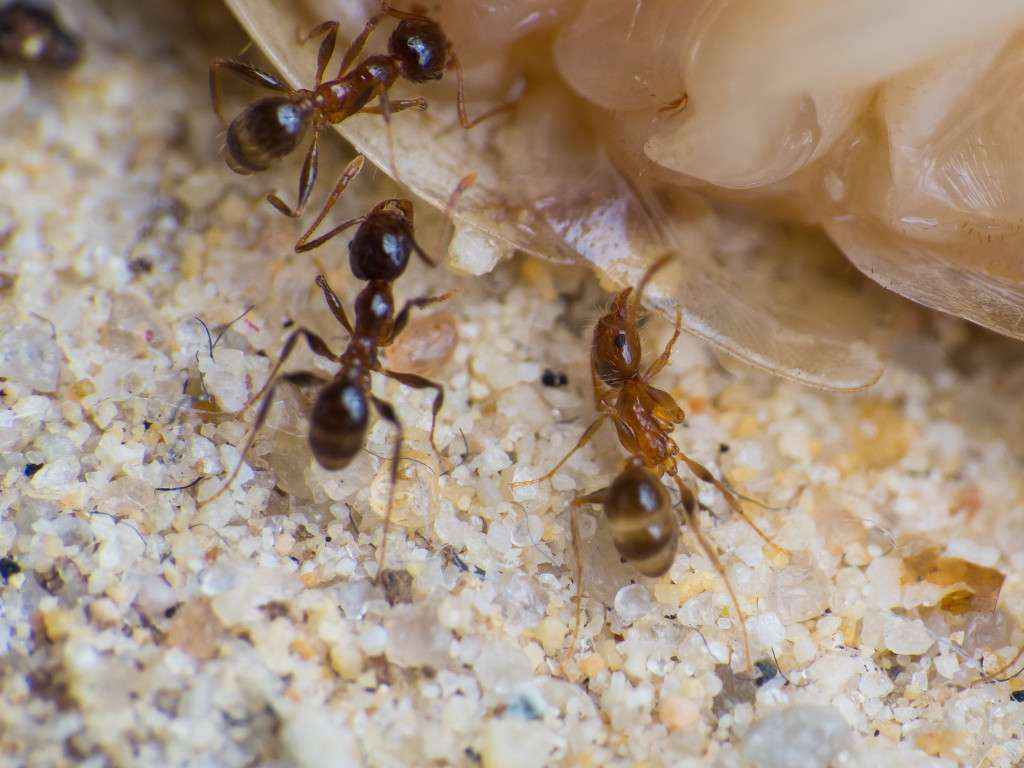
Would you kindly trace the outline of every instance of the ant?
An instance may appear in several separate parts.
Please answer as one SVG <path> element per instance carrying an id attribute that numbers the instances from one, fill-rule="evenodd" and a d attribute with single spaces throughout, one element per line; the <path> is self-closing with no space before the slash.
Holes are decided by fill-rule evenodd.
<path id="1" fill-rule="evenodd" d="M 321 273 L 315 281 L 334 317 L 351 336 L 343 354 L 335 354 L 321 337 L 304 326 L 291 331 L 264 386 L 248 402 L 243 409 L 260 399 L 260 406 L 236 467 L 219 490 L 199 503 L 202 507 L 222 495 L 235 479 L 246 455 L 268 415 L 277 384 L 282 381 L 299 386 L 321 384 L 310 415 L 308 439 L 315 460 L 326 470 L 340 470 L 347 466 L 362 448 L 369 423 L 370 404 L 398 433 L 391 455 L 390 482 L 382 542 L 378 556 L 378 574 L 384 570 L 397 470 L 403 441 L 403 428 L 391 404 L 371 394 L 371 372 L 377 372 L 413 389 L 434 389 L 430 438 L 432 449 L 440 456 L 435 440 L 436 421 L 444 400 L 443 386 L 417 374 L 394 371 L 382 366 L 378 352 L 393 343 L 406 326 L 412 310 L 448 300 L 450 293 L 411 299 L 396 313 L 391 284 L 403 274 L 413 251 L 431 268 L 436 264 L 415 241 L 413 230 L 413 208 L 410 200 L 388 199 L 375 206 L 369 213 L 333 229 L 325 235 L 295 248 L 310 251 L 356 223 L 362 223 L 349 246 L 352 274 L 367 283 L 354 302 L 355 324 L 350 322 L 342 302 Z M 277 375 L 301 338 L 314 353 L 339 365 L 333 378 L 307 370 Z M 461 181 L 449 200 L 449 212 L 464 189 L 474 180 L 472 174 Z"/>
<path id="2" fill-rule="evenodd" d="M 80 42 L 62 27 L 55 15 L 50 11 L 30 3 L 18 1 L 9 3 L 0 9 L 0 61 L 14 61 L 30 64 L 42 64 L 62 69 L 70 68 L 77 63 L 81 55 Z"/>
<path id="3" fill-rule="evenodd" d="M 424 15 L 396 10 L 385 1 L 376 15 L 372 16 L 344 53 L 336 78 L 324 81 L 324 75 L 335 50 L 339 21 L 323 22 L 301 38 L 301 43 L 322 35 L 313 90 L 291 88 L 272 75 L 240 60 L 218 58 L 210 64 L 210 85 L 213 107 L 223 123 L 227 124 L 221 110 L 220 72 L 225 69 L 251 84 L 281 93 L 252 102 L 227 126 L 225 160 L 233 171 L 245 175 L 266 170 L 273 162 L 294 152 L 310 129 L 313 135 L 300 175 L 296 208 L 291 208 L 274 193 L 266 197 L 277 210 L 293 219 L 301 216 L 317 180 L 320 134 L 326 124 L 337 124 L 358 113 L 381 114 L 387 126 L 393 175 L 397 177 L 390 115 L 408 109 L 426 110 L 427 102 L 421 97 L 392 100 L 388 92 L 400 77 L 417 84 L 442 78 L 446 69 L 454 68 L 457 76 L 457 105 L 460 124 L 467 130 L 495 114 L 512 109 L 513 103 L 502 104 L 471 120 L 466 112 L 463 69 L 439 23 Z M 369 56 L 353 66 L 374 29 L 389 15 L 399 21 L 390 36 L 387 54 Z M 369 105 L 375 97 L 380 105 Z"/>
<path id="4" fill-rule="evenodd" d="M 775 548 L 780 549 L 742 510 L 735 494 L 702 465 L 684 454 L 669 434 L 686 418 L 683 410 L 669 393 L 648 383 L 667 365 L 681 330 L 681 314 L 677 308 L 674 333 L 660 355 L 641 373 L 642 352 L 638 316 L 644 289 L 653 276 L 673 258 L 668 254 L 651 265 L 634 291 L 628 287 L 616 295 L 609 310 L 598 321 L 592 336 L 591 372 L 595 401 L 600 414 L 569 451 L 548 473 L 535 479 L 513 483 L 512 488 L 535 484 L 553 477 L 574 453 L 589 442 L 607 418 L 614 422 L 620 443 L 631 454 L 620 474 L 606 487 L 572 500 L 570 523 L 576 562 L 575 629 L 566 655 L 574 650 L 581 626 L 582 576 L 577 509 L 588 504 L 601 505 L 609 522 L 613 543 L 621 556 L 632 563 L 644 576 L 659 577 L 668 571 L 676 556 L 680 524 L 661 476 L 669 475 L 677 487 L 686 519 L 699 544 L 722 579 L 738 615 L 748 667 L 752 659 L 742 611 L 721 561 L 699 528 L 695 495 L 677 473 L 680 461 L 700 480 L 716 486 L 733 510 L 742 516 L 760 537 Z"/>

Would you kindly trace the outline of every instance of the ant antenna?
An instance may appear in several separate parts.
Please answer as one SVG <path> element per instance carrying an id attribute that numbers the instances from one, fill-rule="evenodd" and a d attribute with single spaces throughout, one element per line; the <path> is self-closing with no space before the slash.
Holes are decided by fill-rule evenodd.
<path id="1" fill-rule="evenodd" d="M 648 284 L 655 274 L 668 264 L 675 257 L 675 253 L 667 253 L 659 258 L 648 268 L 634 292 L 629 307 L 629 316 L 630 320 L 635 322 L 643 295 Z"/>

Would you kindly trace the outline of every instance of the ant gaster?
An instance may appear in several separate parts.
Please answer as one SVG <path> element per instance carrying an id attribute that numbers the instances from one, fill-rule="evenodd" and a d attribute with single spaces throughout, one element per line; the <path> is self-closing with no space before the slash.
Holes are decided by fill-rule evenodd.
<path id="1" fill-rule="evenodd" d="M 643 291 L 654 274 L 671 260 L 665 255 L 647 270 L 635 292 L 629 287 L 615 297 L 608 312 L 599 319 L 593 333 L 591 353 L 592 386 L 599 416 L 585 431 L 574 446 L 545 476 L 512 484 L 513 488 L 538 483 L 553 477 L 576 451 L 588 443 L 607 418 L 613 420 L 620 442 L 630 455 L 623 469 L 610 485 L 572 501 L 570 522 L 576 563 L 575 629 L 566 655 L 573 653 L 581 627 L 582 565 L 577 509 L 588 504 L 602 505 L 608 521 L 613 542 L 620 555 L 648 577 L 659 577 L 668 571 L 676 556 L 680 522 L 660 477 L 669 475 L 678 489 L 685 517 L 700 546 L 724 582 L 739 619 L 748 667 L 751 658 L 748 638 L 740 605 L 718 556 L 698 526 L 696 498 L 677 471 L 681 461 L 697 479 L 714 485 L 723 495 L 731 508 L 742 516 L 766 543 L 778 548 L 742 510 L 735 494 L 699 463 L 684 454 L 670 434 L 686 418 L 683 410 L 669 393 L 648 383 L 666 366 L 681 331 L 681 316 L 677 309 L 673 335 L 658 358 L 641 372 L 642 353 L 638 317 Z"/>
<path id="2" fill-rule="evenodd" d="M 371 372 L 377 372 L 413 389 L 435 389 L 429 442 L 437 453 L 434 437 L 437 417 L 444 400 L 444 387 L 420 375 L 390 370 L 381 364 L 378 351 L 390 345 L 406 326 L 412 310 L 447 300 L 450 294 L 408 300 L 397 314 L 391 285 L 405 270 L 412 251 L 430 266 L 434 263 L 415 242 L 412 229 L 412 204 L 407 200 L 392 199 L 382 202 L 358 220 L 363 223 L 350 246 L 350 263 L 356 277 L 369 281 L 354 301 L 355 322 L 351 324 L 341 301 L 322 274 L 315 279 L 330 310 L 351 337 L 343 354 L 335 354 L 321 337 L 307 328 L 298 328 L 290 333 L 264 387 L 251 398 L 247 406 L 261 399 L 260 405 L 237 466 L 217 492 L 200 503 L 201 507 L 217 498 L 231 485 L 268 414 L 277 384 L 282 381 L 302 386 L 320 383 L 321 387 L 310 414 L 308 440 L 315 460 L 328 471 L 346 467 L 362 448 L 369 423 L 371 403 L 378 415 L 390 423 L 397 432 L 391 458 L 390 481 L 382 543 L 379 552 L 379 571 L 383 571 L 399 457 L 403 441 L 403 428 L 391 404 L 371 394 Z M 300 339 L 304 339 L 313 353 L 337 364 L 340 368 L 332 378 L 308 370 L 277 375 Z M 338 233 L 337 229 L 306 246 L 307 251 Z"/>
<path id="3" fill-rule="evenodd" d="M 393 113 L 412 108 L 424 110 L 428 103 L 421 97 L 392 100 L 388 92 L 400 77 L 416 84 L 441 79 L 446 69 L 455 68 L 457 79 L 457 107 L 461 127 L 468 129 L 495 114 L 510 109 L 513 104 L 502 104 L 471 120 L 466 112 L 463 69 L 439 23 L 426 16 L 396 10 L 383 2 L 381 11 L 372 16 L 344 53 L 336 78 L 324 81 L 324 75 L 335 50 L 339 22 L 323 22 L 304 36 L 303 42 L 323 35 L 318 54 L 315 81 L 312 90 L 291 88 L 277 78 L 245 62 L 233 59 L 216 59 L 210 65 L 210 87 L 214 109 L 225 124 L 221 108 L 220 72 L 226 69 L 249 83 L 280 93 L 251 102 L 227 127 L 225 160 L 236 173 L 249 174 L 267 169 L 273 162 L 293 152 L 311 129 L 312 138 L 300 175 L 297 204 L 293 210 L 275 194 L 268 195 L 268 201 L 283 214 L 295 218 L 301 215 L 316 184 L 320 133 L 326 124 L 337 124 L 358 113 L 382 114 L 388 128 L 392 170 L 396 170 L 390 119 Z M 374 29 L 389 15 L 399 21 L 389 38 L 388 53 L 369 56 L 353 66 Z M 369 103 L 376 98 L 377 106 Z"/>
<path id="4" fill-rule="evenodd" d="M 30 64 L 41 64 L 64 69 L 77 64 L 81 54 L 79 41 L 61 26 L 60 22 L 51 11 L 28 2 L 12 2 L 0 8 L 0 61 L 12 61 Z"/>

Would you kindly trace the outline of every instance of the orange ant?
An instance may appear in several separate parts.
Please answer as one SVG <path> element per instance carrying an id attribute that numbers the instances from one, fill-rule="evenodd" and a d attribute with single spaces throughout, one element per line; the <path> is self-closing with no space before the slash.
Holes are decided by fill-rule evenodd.
<path id="1" fill-rule="evenodd" d="M 620 443 L 631 455 L 624 468 L 609 486 L 572 500 L 570 521 L 576 564 L 575 627 L 567 655 L 575 648 L 581 626 L 582 576 L 577 510 L 587 504 L 603 505 L 616 549 L 645 576 L 658 577 L 669 571 L 677 551 L 679 522 L 661 477 L 668 474 L 678 488 L 685 517 L 700 546 L 722 579 L 738 616 L 748 667 L 751 662 L 749 641 L 740 605 L 718 556 L 700 530 L 696 514 L 697 504 L 693 493 L 677 473 L 680 461 L 700 480 L 714 485 L 730 504 L 769 545 L 779 548 L 741 509 L 736 495 L 699 463 L 684 454 L 669 434 L 686 418 L 684 412 L 669 393 L 648 383 L 669 363 L 673 347 L 681 332 L 681 315 L 677 308 L 674 333 L 662 352 L 641 374 L 642 351 L 638 318 L 642 296 L 650 279 L 673 258 L 665 255 L 646 271 L 635 292 L 629 287 L 616 295 L 608 312 L 599 319 L 593 333 L 591 360 L 592 383 L 599 416 L 585 431 L 571 450 L 546 474 L 535 479 L 513 483 L 512 488 L 535 484 L 553 477 L 575 452 L 588 443 L 608 417 L 614 422 Z"/>
<path id="2" fill-rule="evenodd" d="M 400 77 L 417 84 L 442 78 L 446 69 L 455 68 L 457 77 L 457 105 L 460 124 L 467 130 L 491 116 L 511 108 L 511 103 L 502 104 L 471 120 L 466 112 L 463 69 L 439 23 L 424 15 L 395 10 L 384 1 L 381 11 L 370 18 L 344 54 L 336 78 L 324 81 L 324 75 L 335 50 L 339 21 L 323 22 L 302 38 L 302 43 L 322 35 L 313 90 L 293 89 L 272 75 L 237 59 L 215 59 L 210 66 L 210 85 L 213 108 L 226 125 L 221 109 L 220 71 L 225 69 L 250 83 L 282 94 L 255 100 L 227 126 L 225 159 L 231 170 L 244 175 L 266 170 L 273 162 L 293 152 L 311 128 L 313 135 L 300 175 L 297 206 L 292 209 L 275 194 L 269 194 L 267 200 L 282 214 L 298 219 L 307 204 L 317 179 L 320 133 L 326 124 L 337 124 L 358 113 L 382 114 L 387 126 L 393 173 L 396 177 L 394 142 L 390 124 L 391 114 L 411 108 L 425 111 L 428 102 L 421 97 L 391 101 L 389 90 Z M 389 38 L 388 53 L 369 56 L 353 66 L 373 30 L 389 15 L 399 21 Z M 376 97 L 378 106 L 368 104 Z"/>
<path id="3" fill-rule="evenodd" d="M 27 2 L 11 2 L 0 9 L 0 61 L 17 61 L 29 64 L 42 64 L 63 69 L 70 68 L 79 61 L 81 54 L 80 42 L 62 27 L 59 21 L 51 11 Z"/>
<path id="4" fill-rule="evenodd" d="M 335 354 L 321 337 L 307 328 L 298 328 L 289 335 L 265 385 L 247 402 L 246 407 L 263 398 L 237 465 L 220 489 L 199 504 L 205 505 L 222 495 L 235 479 L 247 453 L 268 416 L 277 384 L 282 381 L 300 386 L 320 383 L 321 387 L 310 414 L 308 440 L 315 460 L 326 470 L 339 470 L 347 466 L 362 448 L 370 416 L 370 406 L 395 428 L 397 435 L 391 457 L 390 482 L 378 572 L 383 572 L 399 458 L 403 441 L 403 428 L 391 404 L 371 394 L 371 372 L 376 372 L 414 389 L 435 389 L 429 442 L 437 454 L 435 439 L 436 419 L 445 399 L 443 386 L 420 375 L 389 370 L 380 363 L 379 351 L 393 343 L 406 326 L 412 310 L 447 300 L 450 294 L 411 299 L 396 313 L 391 284 L 405 271 L 412 251 L 430 266 L 435 265 L 413 239 L 413 208 L 409 200 L 391 199 L 376 205 L 369 214 L 352 221 L 363 223 L 350 246 L 350 262 L 355 276 L 368 282 L 354 301 L 355 322 L 351 324 L 341 301 L 322 274 L 315 279 L 332 314 L 351 336 L 343 354 Z M 313 352 L 339 365 L 333 378 L 307 370 L 277 375 L 302 337 Z M 337 229 L 305 246 L 305 250 L 318 246 L 341 231 Z"/>

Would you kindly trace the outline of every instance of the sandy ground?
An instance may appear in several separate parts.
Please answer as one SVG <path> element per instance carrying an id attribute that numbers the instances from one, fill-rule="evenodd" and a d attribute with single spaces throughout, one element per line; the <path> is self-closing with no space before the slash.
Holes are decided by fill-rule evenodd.
<path id="1" fill-rule="evenodd" d="M 519 258 L 478 279 L 413 265 L 395 288 L 400 298 L 454 290 L 454 298 L 413 326 L 388 359 L 398 368 L 425 354 L 421 369 L 447 387 L 436 457 L 428 444 L 429 396 L 381 379 L 374 391 L 393 403 L 406 428 L 386 589 L 374 584 L 393 434 L 384 422 L 370 427 L 364 452 L 343 472 L 327 473 L 313 463 L 305 443 L 307 396 L 281 389 L 267 428 L 228 494 L 197 509 L 235 463 L 252 415 L 236 413 L 261 384 L 290 327 L 307 324 L 340 349 L 346 340 L 312 284 L 321 266 L 348 302 L 358 289 L 338 244 L 307 258 L 289 255 L 298 228 L 261 201 L 270 188 L 293 196 L 297 163 L 258 178 L 238 178 L 218 160 L 218 127 L 206 99 L 206 66 L 211 56 L 237 52 L 244 39 L 218 3 L 66 3 L 64 7 L 87 40 L 86 61 L 66 77 L 4 69 L 0 87 L 0 557 L 0 764 L 7 766 L 611 766 L 1013 766 L 1024 760 L 1022 682 L 979 683 L 980 668 L 997 671 L 1024 639 L 1024 522 L 1020 393 L 1024 364 L 1021 346 L 914 309 L 898 320 L 890 368 L 877 387 L 854 397 L 813 391 L 744 369 L 685 336 L 660 380 L 690 415 L 675 437 L 695 457 L 777 510 L 746 506 L 789 554 L 765 546 L 711 487 L 699 487 L 703 526 L 719 548 L 746 615 L 756 667 L 747 672 L 735 613 L 718 577 L 687 535 L 668 575 L 647 580 L 619 561 L 597 508 L 582 516 L 585 621 L 579 648 L 565 668 L 560 662 L 572 626 L 573 560 L 566 505 L 612 478 L 623 456 L 608 427 L 551 482 L 511 492 L 509 483 L 545 472 L 591 420 L 587 327 L 607 298 L 587 272 Z M 367 173 L 337 215 L 354 216 L 394 190 Z M 440 253 L 440 223 L 420 208 L 421 240 Z M 330 141 L 327 179 L 347 156 L 340 142 Z M 544 369 L 566 374 L 566 386 L 544 386 Z M 293 366 L 330 370 L 303 350 Z M 434 356 L 419 343 L 432 331 L 443 340 Z M 670 328 L 651 322 L 651 349 Z"/>

